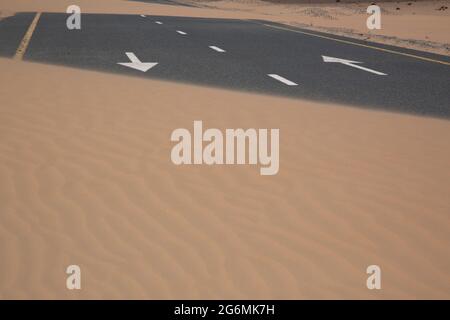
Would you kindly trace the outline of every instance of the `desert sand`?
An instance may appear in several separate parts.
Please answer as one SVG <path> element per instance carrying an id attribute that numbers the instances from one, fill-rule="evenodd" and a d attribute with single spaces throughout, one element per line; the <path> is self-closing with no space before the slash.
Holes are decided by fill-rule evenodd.
<path id="1" fill-rule="evenodd" d="M 413 1 L 358 1 L 342 0 L 338 2 L 330 0 L 243 0 L 220 0 L 216 1 L 202 0 L 182 0 L 189 3 L 193 3 L 203 7 L 220 9 L 219 10 L 259 15 L 261 19 L 272 21 L 303 28 L 341 35 L 349 37 L 425 51 L 446 55 L 450 55 L 450 0 Z M 381 30 L 369 30 L 366 25 L 366 21 L 369 14 L 365 11 L 370 4 L 377 4 L 381 9 Z"/>
<path id="2" fill-rule="evenodd" d="M 446 55 L 450 54 L 450 9 L 438 10 L 442 7 L 450 7 L 450 0 L 398 1 L 386 1 L 342 0 L 338 3 L 334 0 L 192 0 L 177 0 L 177 2 L 189 4 L 193 6 L 184 6 L 164 5 L 150 2 L 125 0 L 77 0 L 77 4 L 84 13 L 111 13 L 161 15 L 243 19 L 261 19 L 313 30 L 319 31 L 387 44 Z M 32 11 L 49 12 L 65 12 L 68 6 L 75 3 L 71 0 L 43 0 L 39 1 L 27 0 L 0 0 L 0 18 L 18 12 Z M 368 30 L 366 25 L 367 15 L 366 8 L 373 3 L 379 5 L 382 11 L 382 30 Z"/>
<path id="3" fill-rule="evenodd" d="M 2 59 L 0 123 L 0 298 L 322 298 L 449 298 L 450 292 L 450 225 L 448 193 L 450 189 L 449 121 L 320 104 L 310 102 L 117 76 Z M 197 118 L 211 128 L 280 128 L 280 172 L 275 176 L 261 176 L 254 166 L 174 166 L 170 160 L 170 133 L 176 128 L 190 127 Z M 70 264 L 80 265 L 82 272 L 82 291 L 70 291 L 65 288 L 65 268 Z M 376 292 L 366 289 L 366 266 L 378 264 L 383 272 L 383 289 Z"/>
<path id="4" fill-rule="evenodd" d="M 196 86 L 136 78 L 5 59 L 0 59 L 0 235 L 0 299 L 260 299 L 313 299 L 450 298 L 450 204 L 448 195 L 450 188 L 450 121 L 444 120 Z M 212 128 L 280 128 L 280 172 L 274 176 L 261 176 L 255 166 L 176 166 L 170 161 L 171 133 L 175 128 L 190 128 L 195 119 Z M 66 290 L 66 267 L 72 264 L 80 265 L 82 273 L 82 290 Z M 366 268 L 374 263 L 382 269 L 382 290 L 368 290 Z M 109 1 L 123 11 L 131 7 L 130 2 Z M 34 10 L 39 5 L 24 0 L 23 10 Z M 192 8 L 169 9 L 165 10 L 196 10 Z M 44 1 L 50 7 L 56 2 Z"/>

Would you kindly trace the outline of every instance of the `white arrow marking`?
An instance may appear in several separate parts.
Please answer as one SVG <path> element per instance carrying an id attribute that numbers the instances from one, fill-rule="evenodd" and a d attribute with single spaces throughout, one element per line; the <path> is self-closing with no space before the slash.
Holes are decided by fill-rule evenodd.
<path id="1" fill-rule="evenodd" d="M 188 33 L 178 30 L 176 32 L 182 35 L 186 35 Z"/>
<path id="2" fill-rule="evenodd" d="M 226 51 L 216 46 L 210 46 L 208 47 L 218 52 L 223 52 L 221 53 L 225 52 L 226 52 Z"/>
<path id="3" fill-rule="evenodd" d="M 323 61 L 325 62 L 329 62 L 340 63 L 345 65 L 363 70 L 369 72 L 379 75 L 387 75 L 387 74 L 377 71 L 357 65 L 358 64 L 363 62 L 354 61 L 343 59 L 325 56 L 322 55 Z"/>
<path id="4" fill-rule="evenodd" d="M 153 67 L 159 63 L 149 62 L 141 62 L 136 56 L 133 52 L 126 52 L 127 57 L 128 57 L 131 62 L 119 62 L 118 64 L 135 69 L 140 71 L 145 72 L 152 68 Z"/>
<path id="5" fill-rule="evenodd" d="M 298 84 L 287 79 L 283 77 L 276 74 L 268 74 L 268 76 L 273 78 L 289 86 L 297 86 Z"/>

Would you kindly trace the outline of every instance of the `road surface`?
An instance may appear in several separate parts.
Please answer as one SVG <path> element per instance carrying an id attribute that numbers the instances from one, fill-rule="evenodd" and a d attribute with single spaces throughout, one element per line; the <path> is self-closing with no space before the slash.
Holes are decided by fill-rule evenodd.
<path id="1" fill-rule="evenodd" d="M 188 83 L 292 97 L 339 103 L 385 110 L 448 118 L 450 114 L 450 57 L 442 56 L 309 31 L 262 21 L 138 15 L 81 14 L 81 30 L 70 30 L 65 26 L 68 14 L 42 13 L 31 36 L 23 59 L 31 61 Z M 37 13 L 20 13 L 0 21 L 0 56 L 13 57 L 34 18 Z"/>

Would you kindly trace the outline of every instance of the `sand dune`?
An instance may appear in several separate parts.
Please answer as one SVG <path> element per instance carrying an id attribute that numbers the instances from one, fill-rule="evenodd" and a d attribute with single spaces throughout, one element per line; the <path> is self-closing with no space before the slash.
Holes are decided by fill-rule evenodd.
<path id="1" fill-rule="evenodd" d="M 450 298 L 450 205 L 448 198 L 450 175 L 450 121 L 374 111 L 148 80 L 0 59 L 0 290 L 0 298 L 66 299 L 89 298 L 288 298 Z M 176 128 L 191 127 L 194 120 L 202 120 L 206 126 L 220 128 L 280 128 L 280 172 L 274 176 L 261 176 L 255 166 L 174 166 L 170 160 L 170 133 Z M 371 291 L 366 288 L 366 266 L 377 263 L 382 269 L 382 291 Z M 82 268 L 82 290 L 67 291 L 65 269 L 71 263 Z"/>
<path id="2" fill-rule="evenodd" d="M 227 18 L 258 18 L 257 14 L 242 13 L 236 12 L 225 12 L 209 8 L 201 8 L 186 6 L 167 5 L 136 0 L 137 1 L 125 0 L 78 0 L 76 5 L 80 7 L 82 13 L 128 14 L 168 15 L 173 16 L 181 16 L 186 15 L 194 17 Z M 71 0 L 43 0 L 39 1 L 29 0 L 23 0 L 19 1 L 11 0 L 0 0 L 0 11 L 10 14 L 16 12 L 65 12 L 69 6 L 75 3 Z"/>
<path id="3" fill-rule="evenodd" d="M 360 39 L 446 55 L 450 55 L 450 36 L 448 30 L 450 30 L 450 4 L 448 0 L 406 1 L 385 1 L 343 0 L 338 2 L 334 0 L 222 0 L 215 1 L 205 0 L 182 0 L 209 8 L 215 8 L 228 13 L 233 12 L 240 14 L 259 15 L 259 19 L 269 20 L 304 28 Z M 366 11 L 368 6 L 374 3 L 381 8 L 381 30 L 369 30 L 366 25 L 366 20 L 369 16 Z"/>

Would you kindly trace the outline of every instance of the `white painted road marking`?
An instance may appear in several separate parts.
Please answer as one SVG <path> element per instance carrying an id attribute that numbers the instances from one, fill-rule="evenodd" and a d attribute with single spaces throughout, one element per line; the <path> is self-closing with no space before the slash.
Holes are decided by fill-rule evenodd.
<path id="1" fill-rule="evenodd" d="M 330 40 L 351 45 L 363 47 L 394 54 L 401 55 L 418 59 L 431 62 L 438 63 L 446 65 L 450 65 L 450 62 L 447 62 L 415 55 L 399 51 L 392 50 L 378 47 L 346 40 L 334 38 L 335 37 L 326 36 L 298 30 L 294 30 L 289 28 L 267 24 L 263 24 L 265 26 L 282 30 L 298 33 Z"/>
<path id="2" fill-rule="evenodd" d="M 161 24 L 159 25 L 163 24 L 163 23 L 159 21 L 155 21 L 156 24 Z"/>
<path id="3" fill-rule="evenodd" d="M 176 32 L 182 35 L 186 35 L 188 33 L 182 32 L 184 31 L 177 30 Z"/>
<path id="4" fill-rule="evenodd" d="M 226 51 L 216 46 L 210 46 L 208 47 L 218 52 L 223 52 L 221 53 L 225 52 L 226 52 Z"/>
<path id="5" fill-rule="evenodd" d="M 361 63 L 363 62 L 354 61 L 343 59 L 325 56 L 322 56 L 324 62 L 330 62 L 339 63 L 352 67 L 356 68 L 372 73 L 379 75 L 387 75 L 387 74 L 377 71 L 357 65 L 355 64 Z"/>
<path id="6" fill-rule="evenodd" d="M 141 15 L 143 14 L 139 15 L 142 17 L 146 17 L 146 15 Z"/>
<path id="7" fill-rule="evenodd" d="M 117 64 L 132 68 L 140 71 L 145 72 L 152 68 L 153 67 L 159 63 L 153 62 L 141 62 L 136 56 L 133 52 L 126 52 L 127 57 L 128 57 L 131 62 L 121 62 L 117 63 Z"/>
<path id="8" fill-rule="evenodd" d="M 276 74 L 268 74 L 268 76 L 273 78 L 289 86 L 297 86 L 298 84 L 287 79 L 283 77 Z"/>

